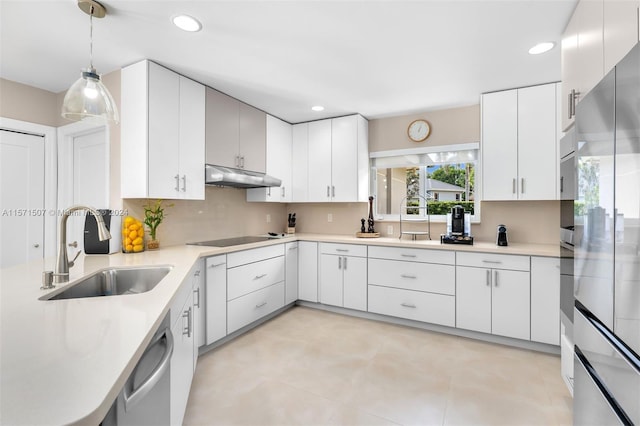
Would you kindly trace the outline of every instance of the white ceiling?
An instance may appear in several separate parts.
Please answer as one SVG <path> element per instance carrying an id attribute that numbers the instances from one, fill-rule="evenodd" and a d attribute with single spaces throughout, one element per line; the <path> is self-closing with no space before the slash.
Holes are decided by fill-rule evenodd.
<path id="1" fill-rule="evenodd" d="M 106 19 L 94 19 L 94 64 L 100 74 L 107 73 L 143 59 L 148 58 L 292 123 L 358 112 L 370 119 L 479 103 L 480 93 L 560 80 L 560 36 L 578 0 L 525 0 L 335 1 L 275 1 L 103 0 L 108 12 Z M 66 90 L 79 76 L 80 69 L 88 66 L 89 18 L 76 6 L 76 0 L 0 0 L 0 77 L 56 92 Z M 203 24 L 202 32 L 186 33 L 173 26 L 169 18 L 181 12 L 197 17 Z M 546 54 L 534 56 L 527 54 L 529 47 L 540 41 L 556 41 L 556 47 Z M 325 105 L 325 111 L 319 113 L 309 110 L 315 104 Z"/>

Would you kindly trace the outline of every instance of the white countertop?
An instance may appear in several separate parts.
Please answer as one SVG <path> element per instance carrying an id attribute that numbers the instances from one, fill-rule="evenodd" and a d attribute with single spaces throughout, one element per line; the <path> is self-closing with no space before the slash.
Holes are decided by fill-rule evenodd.
<path id="1" fill-rule="evenodd" d="M 104 417 L 167 312 L 180 285 L 198 258 L 297 240 L 437 249 L 543 256 L 560 256 L 556 245 L 511 244 L 507 247 L 498 247 L 492 243 L 477 242 L 472 246 L 442 245 L 437 241 L 415 241 L 386 238 L 365 239 L 340 235 L 298 234 L 292 237 L 231 247 L 219 248 L 196 246 L 174 246 L 144 253 L 80 256 L 70 271 L 70 283 L 94 271 L 111 266 L 174 265 L 172 271 L 150 292 L 135 295 L 44 301 L 38 299 L 51 291 L 40 290 L 43 270 L 53 270 L 54 258 L 40 260 L 0 270 L 0 424 L 98 424 Z"/>

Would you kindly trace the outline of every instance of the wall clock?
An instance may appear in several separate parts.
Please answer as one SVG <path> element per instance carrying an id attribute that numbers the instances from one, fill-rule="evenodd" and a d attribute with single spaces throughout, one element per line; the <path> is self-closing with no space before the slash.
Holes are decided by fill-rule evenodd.
<path id="1" fill-rule="evenodd" d="M 429 137 L 430 133 L 430 125 L 427 121 L 422 119 L 418 119 L 410 123 L 407 130 L 408 137 L 415 142 L 421 142 L 425 140 Z"/>

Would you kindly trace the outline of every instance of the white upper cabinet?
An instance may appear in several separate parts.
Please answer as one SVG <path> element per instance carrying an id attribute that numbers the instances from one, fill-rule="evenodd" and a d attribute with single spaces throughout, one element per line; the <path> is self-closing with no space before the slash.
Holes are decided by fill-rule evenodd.
<path id="1" fill-rule="evenodd" d="M 283 181 L 280 187 L 266 188 L 255 188 L 247 190 L 247 201 L 276 202 L 290 202 L 292 198 L 292 125 L 272 116 L 267 115 L 266 120 L 266 173 Z"/>
<path id="2" fill-rule="evenodd" d="M 575 106 L 631 49 L 638 41 L 638 9 L 640 5 L 639 0 L 580 0 L 563 34 L 561 50 L 562 70 L 562 129 L 566 130 L 574 123 Z"/>
<path id="3" fill-rule="evenodd" d="M 553 83 L 543 85 L 491 93 L 482 96 L 482 144 L 483 200 L 552 200 L 557 198 L 557 128 L 556 93 L 558 84 Z"/>
<path id="4" fill-rule="evenodd" d="M 308 196 L 306 200 L 299 200 L 294 190 L 294 201 L 327 202 L 331 201 L 342 202 L 366 201 L 368 197 L 369 172 L 368 157 L 368 122 L 361 115 L 353 115 L 333 119 L 321 120 L 308 123 Z"/>
<path id="5" fill-rule="evenodd" d="M 122 111 L 121 144 L 121 191 L 124 198 L 204 199 L 205 96 L 205 87 L 200 84 L 152 62 L 145 60 L 122 69 L 121 107 Z"/>
<path id="6" fill-rule="evenodd" d="M 309 178 L 308 168 L 309 160 L 309 140 L 309 123 L 302 123 L 293 125 L 292 158 L 292 201 L 299 202 L 305 202 L 309 200 L 308 182 Z"/>
<path id="7" fill-rule="evenodd" d="M 265 173 L 266 169 L 266 113 L 213 89 L 207 88 L 206 93 L 206 163 L 216 165 Z"/>

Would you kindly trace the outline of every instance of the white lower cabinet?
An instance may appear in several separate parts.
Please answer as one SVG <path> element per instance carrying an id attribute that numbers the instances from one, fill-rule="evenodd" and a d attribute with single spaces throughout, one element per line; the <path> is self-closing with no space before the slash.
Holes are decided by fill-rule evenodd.
<path id="1" fill-rule="evenodd" d="M 456 266 L 456 326 L 460 328 L 509 337 L 530 340 L 530 275 L 528 271 L 520 271 L 462 266 Z"/>
<path id="2" fill-rule="evenodd" d="M 341 244 L 329 244 L 321 243 L 320 248 L 319 287 L 319 303 L 366 311 L 367 309 L 367 269 L 366 246 L 360 246 Z"/>
<path id="3" fill-rule="evenodd" d="M 228 317 L 227 330 L 229 334 L 271 313 L 284 306 L 284 282 L 280 282 L 235 299 L 228 302 Z"/>
<path id="4" fill-rule="evenodd" d="M 206 344 L 210 344 L 226 336 L 227 326 L 227 270 L 226 255 L 220 255 L 218 256 L 208 257 L 205 262 L 206 302 Z"/>
<path id="5" fill-rule="evenodd" d="M 560 345 L 560 259 L 547 257 L 531 257 L 531 340 L 533 341 L 555 345 Z"/>
<path id="6" fill-rule="evenodd" d="M 416 291 L 372 285 L 368 285 L 368 308 L 369 312 L 377 313 L 402 318 L 454 327 L 455 325 L 455 296 L 445 295 Z"/>
<path id="7" fill-rule="evenodd" d="M 300 241 L 298 243 L 298 300 L 318 303 L 318 242 Z"/>
<path id="8" fill-rule="evenodd" d="M 193 368 L 194 372 L 196 367 L 199 347 L 204 345 L 206 340 L 206 322 L 205 295 L 204 272 L 203 270 L 204 262 L 201 258 L 192 269 L 190 276 L 191 276 L 193 289 L 193 303 L 192 301 L 193 311 L 192 326 L 194 335 Z"/>
<path id="9" fill-rule="evenodd" d="M 285 304 L 287 305 L 298 300 L 298 270 L 299 272 L 298 263 L 298 242 L 285 243 Z"/>
<path id="10" fill-rule="evenodd" d="M 184 417 L 193 376 L 194 360 L 194 343 L 195 339 L 193 327 L 192 276 L 189 276 L 180 289 L 178 295 L 171 308 L 171 317 L 173 321 L 171 329 L 174 341 L 174 348 L 171 359 L 170 370 L 170 425 L 181 425 Z"/>

